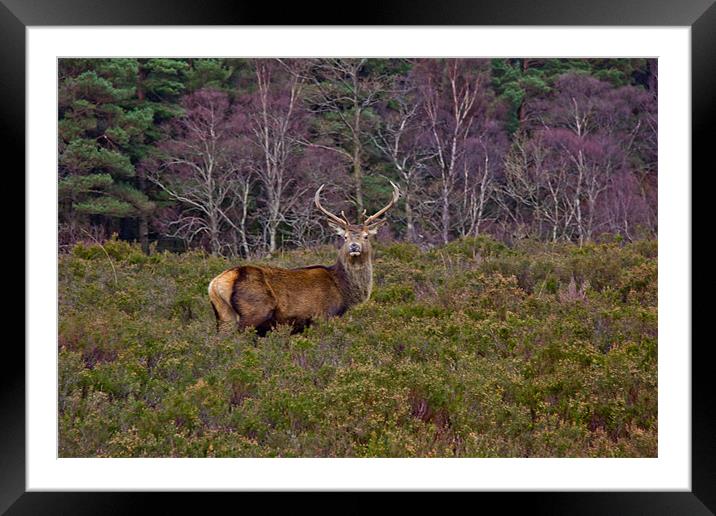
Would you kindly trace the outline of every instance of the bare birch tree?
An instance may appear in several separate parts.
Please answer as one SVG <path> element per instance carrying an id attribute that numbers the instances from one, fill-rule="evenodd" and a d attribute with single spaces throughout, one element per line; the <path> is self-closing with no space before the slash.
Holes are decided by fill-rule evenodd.
<path id="1" fill-rule="evenodd" d="M 277 234 L 279 225 L 286 220 L 285 214 L 300 197 L 300 192 L 294 191 L 298 186 L 296 178 L 291 176 L 292 160 L 299 150 L 298 134 L 302 129 L 298 119 L 304 78 L 290 61 L 280 61 L 256 60 L 254 65 L 257 89 L 248 106 L 250 133 L 249 139 L 258 151 L 258 155 L 251 162 L 251 167 L 263 190 L 262 201 L 266 210 L 266 229 L 269 253 L 274 253 L 278 247 Z"/>
<path id="2" fill-rule="evenodd" d="M 441 237 L 444 244 L 449 241 L 451 226 L 451 198 L 460 174 L 460 163 L 466 151 L 465 145 L 475 119 L 473 110 L 480 94 L 483 76 L 473 70 L 466 74 L 463 69 L 464 63 L 456 59 L 448 59 L 438 63 L 432 60 L 422 62 L 424 69 L 423 104 L 432 143 L 440 188 L 441 228 Z"/>
<path id="3" fill-rule="evenodd" d="M 396 106 L 390 113 L 385 115 L 385 123 L 373 139 L 375 145 L 389 161 L 400 177 L 406 224 L 406 236 L 409 241 L 414 242 L 418 241 L 415 207 L 417 190 L 421 177 L 425 172 L 426 162 L 433 157 L 432 152 L 420 143 L 419 136 L 421 129 L 419 117 L 423 108 L 413 88 L 409 86 L 405 86 L 394 91 L 390 101 Z"/>
<path id="4" fill-rule="evenodd" d="M 179 206 L 178 214 L 168 224 L 172 231 L 169 236 L 179 237 L 189 243 L 205 239 L 212 254 L 219 254 L 237 251 L 236 244 L 232 247 L 223 236 L 227 230 L 236 231 L 239 238 L 229 239 L 239 243 L 245 255 L 249 250 L 246 231 L 247 209 L 251 178 L 240 165 L 240 155 L 226 94 L 211 90 L 201 90 L 183 100 L 185 115 L 173 121 L 167 129 L 168 137 L 159 144 L 161 154 L 155 165 L 150 168 L 148 178 Z"/>

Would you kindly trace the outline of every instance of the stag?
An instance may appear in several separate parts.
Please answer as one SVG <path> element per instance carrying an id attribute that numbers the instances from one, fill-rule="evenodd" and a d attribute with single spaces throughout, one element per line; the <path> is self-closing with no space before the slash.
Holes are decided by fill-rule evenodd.
<path id="1" fill-rule="evenodd" d="M 398 200 L 400 193 L 399 188 L 391 181 L 393 195 L 388 204 L 371 216 L 362 213 L 362 223 L 352 225 L 341 210 L 341 218 L 321 206 L 320 195 L 325 185 L 320 186 L 314 196 L 315 205 L 325 216 L 329 225 L 343 238 L 343 244 L 338 253 L 336 263 L 330 266 L 318 265 L 291 269 L 254 265 L 243 265 L 228 269 L 213 279 L 209 285 L 209 297 L 216 317 L 218 333 L 237 324 L 240 330 L 253 327 L 261 337 L 280 323 L 290 325 L 294 333 L 301 331 L 316 319 L 342 315 L 351 307 L 368 300 L 371 294 L 373 279 L 372 252 L 371 239 L 386 219 L 381 218 Z"/>

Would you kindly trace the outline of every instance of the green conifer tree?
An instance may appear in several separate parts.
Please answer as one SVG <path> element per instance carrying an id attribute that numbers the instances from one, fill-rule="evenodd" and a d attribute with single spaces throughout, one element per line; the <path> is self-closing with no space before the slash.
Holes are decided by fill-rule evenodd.
<path id="1" fill-rule="evenodd" d="M 138 147 L 144 143 L 146 131 L 153 125 L 154 112 L 152 108 L 135 102 L 138 61 L 133 59 L 71 59 L 59 61 L 59 199 L 61 207 L 61 222 L 81 222 L 93 218 L 110 229 L 116 229 L 121 219 L 145 217 L 154 209 L 154 204 L 137 185 L 135 165 Z"/>
<path id="2" fill-rule="evenodd" d="M 636 83 L 640 75 L 646 75 L 647 63 L 645 59 L 578 59 L 556 58 L 550 59 L 512 58 L 510 59 L 492 59 L 492 85 L 498 97 L 504 101 L 509 111 L 507 126 L 509 132 L 513 133 L 522 128 L 525 122 L 525 103 L 530 98 L 550 91 L 555 79 L 566 73 L 579 73 L 590 74 L 602 80 L 609 81 L 617 87 Z"/>

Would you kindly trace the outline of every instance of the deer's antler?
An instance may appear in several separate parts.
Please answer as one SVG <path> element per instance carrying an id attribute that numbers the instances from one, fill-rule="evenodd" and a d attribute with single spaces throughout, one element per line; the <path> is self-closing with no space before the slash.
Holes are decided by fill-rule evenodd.
<path id="1" fill-rule="evenodd" d="M 347 228 L 350 224 L 345 217 L 342 219 L 324 208 L 320 202 L 320 193 L 326 184 L 322 184 L 315 193 L 314 200 L 316 207 L 330 220 L 336 224 L 342 227 Z"/>
<path id="2" fill-rule="evenodd" d="M 366 218 L 363 223 L 364 227 L 372 226 L 381 223 L 381 221 L 376 220 L 386 212 L 396 203 L 400 196 L 400 191 L 398 186 L 390 180 L 390 182 L 393 188 L 393 195 L 391 201 L 383 208 L 371 216 Z M 363 213 L 365 214 L 365 210 Z"/>

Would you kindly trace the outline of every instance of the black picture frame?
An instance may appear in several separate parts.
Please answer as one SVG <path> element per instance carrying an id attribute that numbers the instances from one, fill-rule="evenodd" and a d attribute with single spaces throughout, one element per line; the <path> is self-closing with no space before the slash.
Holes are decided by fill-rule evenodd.
<path id="1" fill-rule="evenodd" d="M 707 145 L 713 145 L 716 110 L 716 75 L 712 72 L 716 61 L 716 5 L 713 0 L 682 0 L 678 3 L 665 0 L 552 0 L 541 2 L 530 0 L 486 0 L 469 3 L 455 0 L 406 2 L 391 0 L 364 2 L 350 15 L 331 15 L 339 12 L 337 4 L 319 1 L 310 3 L 287 3 L 279 8 L 265 3 L 237 1 L 131 0 L 104 2 L 89 0 L 0 0 L 0 141 L 5 157 L 17 156 L 15 168 L 24 166 L 25 106 L 25 30 L 27 26 L 101 25 L 293 25 L 299 22 L 312 25 L 526 25 L 690 26 L 692 41 L 692 170 L 707 167 Z M 479 493 L 479 497 L 538 514 L 713 514 L 716 510 L 716 405 L 711 402 L 709 340 L 692 344 L 692 490 L 688 492 L 579 492 Z M 25 352 L 11 339 L 6 339 L 3 351 L 3 373 L 0 377 L 0 403 L 2 418 L 0 429 L 0 514 L 71 514 L 126 513 L 148 508 L 148 498 L 158 498 L 164 513 L 187 507 L 184 494 L 25 492 Z M 422 504 L 422 496 L 411 497 L 412 503 Z M 24 181 L 17 187 L 25 192 Z"/>

